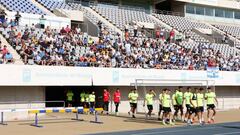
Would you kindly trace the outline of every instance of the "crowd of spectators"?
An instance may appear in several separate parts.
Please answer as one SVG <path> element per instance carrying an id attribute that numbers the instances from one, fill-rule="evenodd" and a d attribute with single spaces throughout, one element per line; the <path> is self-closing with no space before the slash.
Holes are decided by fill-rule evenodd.
<path id="1" fill-rule="evenodd" d="M 14 61 L 13 56 L 12 55 L 9 51 L 6 45 L 2 45 L 2 42 L 0 38 L 0 64 L 6 63 L 4 64 L 13 63 Z"/>
<path id="2" fill-rule="evenodd" d="M 172 30 L 167 33 L 169 34 L 163 34 L 163 29 L 159 28 L 156 31 L 156 38 L 149 38 L 145 36 L 137 36 L 136 30 L 132 36 L 124 37 L 119 34 L 114 35 L 109 32 L 107 28 L 101 28 L 98 38 L 90 37 L 87 33 L 81 32 L 81 28 L 76 28 L 72 29 L 68 26 L 59 30 L 48 27 L 44 29 L 36 28 L 34 24 L 31 26 L 25 26 L 19 32 L 19 27 L 10 27 L 9 36 L 8 41 L 17 51 L 21 56 L 25 64 L 49 65 L 66 66 L 98 67 L 129 68 L 145 68 L 168 69 L 191 70 L 205 70 L 209 67 L 217 67 L 221 70 L 228 71 L 240 71 L 240 60 L 239 56 L 235 57 L 232 56 L 228 58 L 224 57 L 220 52 L 214 52 L 210 44 L 203 43 L 199 43 L 199 45 L 192 48 L 188 48 L 180 44 L 183 39 L 176 41 L 177 34 Z M 126 33 L 128 30 L 124 29 Z"/>

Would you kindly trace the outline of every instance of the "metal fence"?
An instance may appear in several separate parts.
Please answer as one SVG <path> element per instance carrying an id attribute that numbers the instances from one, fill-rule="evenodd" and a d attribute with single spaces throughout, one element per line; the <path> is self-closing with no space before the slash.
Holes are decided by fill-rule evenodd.
<path id="1" fill-rule="evenodd" d="M 13 110 L 16 109 L 29 109 L 44 108 L 46 107 L 46 104 L 51 104 L 47 106 L 61 107 L 65 107 L 65 101 L 59 101 L 55 100 L 57 101 L 18 101 L 4 102 L 0 102 L 0 110 L 4 110 L 9 109 Z"/>

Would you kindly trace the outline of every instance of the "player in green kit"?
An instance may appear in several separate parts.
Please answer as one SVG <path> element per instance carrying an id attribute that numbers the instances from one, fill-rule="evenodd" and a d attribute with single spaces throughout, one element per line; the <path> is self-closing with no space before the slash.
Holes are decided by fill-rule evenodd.
<path id="1" fill-rule="evenodd" d="M 204 99 L 203 88 L 200 88 L 197 92 L 197 113 L 200 124 L 201 125 L 205 124 L 203 116 L 204 108 Z"/>
<path id="2" fill-rule="evenodd" d="M 87 92 L 85 92 L 85 107 L 87 108 L 91 107 L 89 105 L 89 93 Z"/>
<path id="3" fill-rule="evenodd" d="M 178 112 L 178 108 L 176 100 L 176 96 L 177 90 L 176 88 L 175 93 L 173 93 L 172 98 L 172 104 L 174 108 L 175 112 L 174 113 L 173 120 L 175 121 L 177 117 Z"/>
<path id="4" fill-rule="evenodd" d="M 161 120 L 160 115 L 161 117 L 161 112 L 163 111 L 162 102 L 162 97 L 165 92 L 166 92 L 164 88 L 161 93 L 159 95 L 159 109 L 158 116 L 158 120 Z M 164 115 L 163 113 L 162 117 L 163 119 L 163 115 Z"/>
<path id="5" fill-rule="evenodd" d="M 135 115 L 136 110 L 137 106 L 138 94 L 136 89 L 134 89 L 131 94 L 130 93 L 129 99 L 131 102 L 131 108 L 132 118 L 136 118 Z"/>
<path id="6" fill-rule="evenodd" d="M 176 97 L 177 111 L 178 109 L 176 116 L 178 115 L 178 111 L 180 110 L 181 118 L 182 121 L 184 121 L 183 112 L 183 91 L 182 93 L 183 89 L 181 86 L 180 86 L 176 92 L 175 99 Z"/>
<path id="7" fill-rule="evenodd" d="M 80 94 L 80 106 L 84 106 L 82 107 L 86 108 L 85 101 L 85 92 L 83 90 Z"/>
<path id="8" fill-rule="evenodd" d="M 192 93 L 191 92 L 191 87 L 188 87 L 186 92 L 184 94 L 184 100 L 186 107 L 185 120 L 184 120 L 186 123 L 189 115 L 190 109 L 190 97 Z"/>
<path id="9" fill-rule="evenodd" d="M 67 99 L 67 101 L 68 107 L 72 107 L 73 102 L 73 98 L 74 94 L 72 91 L 73 90 L 68 90 L 66 95 Z"/>
<path id="10" fill-rule="evenodd" d="M 96 102 L 96 98 L 95 93 L 93 90 L 91 94 L 89 94 L 89 104 L 90 108 L 89 106 L 90 110 L 90 114 L 93 114 L 95 109 Z"/>
<path id="11" fill-rule="evenodd" d="M 146 119 L 148 116 L 151 117 L 151 114 L 153 110 L 153 105 L 155 95 L 156 97 L 156 92 L 155 94 L 154 90 L 149 90 L 149 91 L 145 96 L 145 98 L 143 106 L 145 107 L 146 102 L 147 103 L 148 113 L 146 115 Z"/>
<path id="12" fill-rule="evenodd" d="M 162 99 L 162 103 L 164 114 L 163 120 L 162 122 L 165 126 L 166 124 L 166 120 L 169 119 L 170 123 L 170 125 L 174 125 L 173 121 L 171 120 L 173 120 L 171 110 L 171 101 L 170 90 L 168 89 L 165 90 L 167 91 L 163 94 Z"/>
<path id="13" fill-rule="evenodd" d="M 210 87 L 208 87 L 207 92 L 205 95 L 205 99 L 207 100 L 207 111 L 208 111 L 207 113 L 208 123 L 214 123 L 214 118 L 216 114 L 216 110 L 215 107 L 216 109 L 214 102 L 214 100 L 217 104 L 218 106 L 218 100 L 217 100 L 215 92 L 212 91 Z M 212 117 L 210 117 L 210 113 L 211 109 L 213 112 Z"/>
<path id="14" fill-rule="evenodd" d="M 190 98 L 190 110 L 187 123 L 189 125 L 190 125 L 194 122 L 192 122 L 192 117 L 194 113 L 196 116 L 197 112 L 197 91 L 198 91 L 196 87 L 193 93 L 191 93 Z"/>
<path id="15" fill-rule="evenodd" d="M 133 109 L 132 102 L 133 102 L 132 99 L 133 90 L 132 88 L 128 95 L 128 97 L 130 105 L 130 111 L 127 113 L 130 115 Z"/>

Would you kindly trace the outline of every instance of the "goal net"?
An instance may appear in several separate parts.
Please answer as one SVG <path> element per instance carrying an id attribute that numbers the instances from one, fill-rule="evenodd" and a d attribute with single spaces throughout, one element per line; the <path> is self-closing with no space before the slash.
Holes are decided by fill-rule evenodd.
<path id="1" fill-rule="evenodd" d="M 183 92 L 185 92 L 187 88 L 187 87 L 198 88 L 202 87 L 202 88 L 206 89 L 207 87 L 211 87 L 214 91 L 215 89 L 215 81 L 213 80 L 182 80 L 164 79 L 135 79 L 135 81 L 132 85 L 136 88 L 139 95 L 138 105 L 137 109 L 137 113 L 144 113 L 148 110 L 147 109 L 146 107 L 143 107 L 144 99 L 147 92 L 148 91 L 151 89 L 155 90 L 156 96 L 154 99 L 154 103 L 153 105 L 154 109 L 153 112 L 156 113 L 158 112 L 159 108 L 159 95 L 161 91 L 165 88 L 167 88 L 171 90 L 171 93 L 180 86 L 182 86 L 184 90 Z"/>

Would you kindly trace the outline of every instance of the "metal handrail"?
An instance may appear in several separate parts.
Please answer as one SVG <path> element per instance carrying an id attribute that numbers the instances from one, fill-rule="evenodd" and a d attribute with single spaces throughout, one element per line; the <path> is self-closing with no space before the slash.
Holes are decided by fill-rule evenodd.
<path id="1" fill-rule="evenodd" d="M 180 16 L 184 16 L 183 13 L 170 11 L 164 10 L 159 10 L 155 9 L 154 8 L 153 13 L 160 14 L 169 15 Z"/>
<path id="2" fill-rule="evenodd" d="M 63 13 L 66 17 L 70 18 L 70 16 L 67 12 L 60 8 L 56 8 L 56 10 L 58 10 Z"/>
<path id="3" fill-rule="evenodd" d="M 5 104 L 10 105 L 12 104 L 16 107 L 14 108 L 3 108 L 6 109 L 16 109 L 17 107 L 15 106 L 22 104 L 27 104 L 28 108 L 32 109 L 32 104 L 47 103 L 63 103 L 63 106 L 60 107 L 65 107 L 66 103 L 65 105 L 65 101 L 57 100 L 55 101 L 16 101 L 4 102 L 0 102 L 0 106 L 3 105 L 7 105 Z M 0 110 L 3 110 L 1 107 Z M 20 109 L 19 107 L 18 109 Z"/>
<path id="4" fill-rule="evenodd" d="M 120 5 L 115 4 L 113 3 L 99 2 L 89 2 L 89 5 L 94 6 L 98 6 L 99 4 L 106 5 L 115 6 L 119 8 L 120 9 L 133 10 L 137 11 L 141 11 L 147 13 L 147 10 L 145 8 L 132 6 Z"/>

